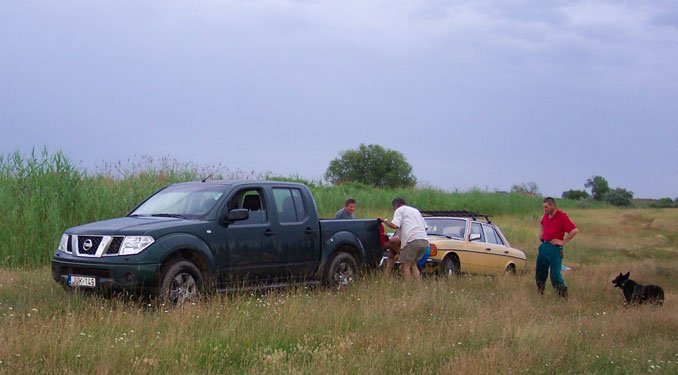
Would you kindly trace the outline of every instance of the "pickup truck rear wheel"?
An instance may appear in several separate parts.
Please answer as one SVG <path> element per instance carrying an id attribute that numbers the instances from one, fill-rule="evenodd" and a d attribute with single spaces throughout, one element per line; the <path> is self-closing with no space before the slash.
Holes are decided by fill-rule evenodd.
<path id="1" fill-rule="evenodd" d="M 345 288 L 357 280 L 358 276 L 358 267 L 355 258 L 351 255 L 345 252 L 340 252 L 335 255 L 330 263 L 327 274 L 325 278 L 325 282 L 328 287 L 336 289 L 341 289 Z"/>
<path id="2" fill-rule="evenodd" d="M 178 260 L 168 266 L 163 272 L 159 289 L 158 298 L 161 303 L 165 303 L 172 306 L 179 306 L 185 303 L 195 302 L 199 299 L 201 290 L 203 286 L 202 276 L 198 268 L 192 262 L 185 260 Z"/>

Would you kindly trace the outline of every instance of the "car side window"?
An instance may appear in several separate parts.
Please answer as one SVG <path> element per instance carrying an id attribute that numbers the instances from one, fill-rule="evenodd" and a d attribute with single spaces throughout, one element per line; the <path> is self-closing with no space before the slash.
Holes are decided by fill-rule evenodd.
<path id="1" fill-rule="evenodd" d="M 300 189 L 280 188 L 274 188 L 273 191 L 274 199 L 279 219 L 281 223 L 290 223 L 303 221 L 307 217 L 307 212 L 304 205 Z"/>
<path id="2" fill-rule="evenodd" d="M 497 241 L 496 243 L 500 245 L 506 245 L 504 242 L 504 241 L 501 236 L 497 230 L 497 228 L 493 226 L 490 226 L 495 234 L 496 239 Z"/>
<path id="3" fill-rule="evenodd" d="M 267 213 L 265 207 L 263 193 L 258 189 L 243 189 L 235 194 L 228 204 L 228 210 L 237 209 L 247 209 L 249 212 L 249 217 L 248 219 L 235 222 L 234 225 L 251 224 L 259 224 L 267 222 Z"/>
<path id="4" fill-rule="evenodd" d="M 471 235 L 476 234 L 480 235 L 480 239 L 476 240 L 478 242 L 486 242 L 485 236 L 483 233 L 482 227 L 480 223 L 474 222 L 472 223 L 471 224 Z"/>
<path id="5" fill-rule="evenodd" d="M 484 224 L 482 225 L 487 244 L 488 243 L 497 244 L 502 244 L 499 240 L 497 235 L 496 232 L 493 227 L 489 225 Z"/>

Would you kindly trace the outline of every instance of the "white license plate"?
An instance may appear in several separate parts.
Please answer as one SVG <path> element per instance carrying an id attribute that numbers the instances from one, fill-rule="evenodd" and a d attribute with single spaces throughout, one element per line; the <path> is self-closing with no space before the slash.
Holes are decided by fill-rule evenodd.
<path id="1" fill-rule="evenodd" d="M 68 280 L 68 286 L 89 287 L 94 288 L 96 285 L 96 278 L 92 277 L 69 275 Z"/>

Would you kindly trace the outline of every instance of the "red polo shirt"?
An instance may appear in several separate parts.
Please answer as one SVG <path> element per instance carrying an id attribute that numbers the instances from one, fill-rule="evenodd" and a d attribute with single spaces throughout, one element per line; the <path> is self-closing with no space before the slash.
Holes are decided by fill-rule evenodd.
<path id="1" fill-rule="evenodd" d="M 547 241 L 554 239 L 564 240 L 564 234 L 570 232 L 576 228 L 575 224 L 571 221 L 566 213 L 557 209 L 552 218 L 549 218 L 546 213 L 541 220 L 542 230 L 542 240 Z"/>

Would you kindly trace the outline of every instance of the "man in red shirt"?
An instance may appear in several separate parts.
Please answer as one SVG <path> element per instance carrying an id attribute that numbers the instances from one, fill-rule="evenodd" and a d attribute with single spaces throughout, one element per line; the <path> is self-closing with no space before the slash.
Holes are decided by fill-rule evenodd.
<path id="1" fill-rule="evenodd" d="M 543 207 L 544 215 L 541 220 L 542 230 L 540 236 L 541 243 L 537 259 L 535 277 L 539 293 L 543 294 L 545 288 L 546 280 L 549 275 L 549 269 L 552 286 L 557 290 L 559 295 L 565 298 L 567 297 L 567 288 L 564 284 L 561 274 L 563 246 L 574 238 L 578 232 L 578 230 L 575 225 L 569 218 L 567 214 L 557 208 L 555 200 L 550 197 L 543 199 Z"/>

